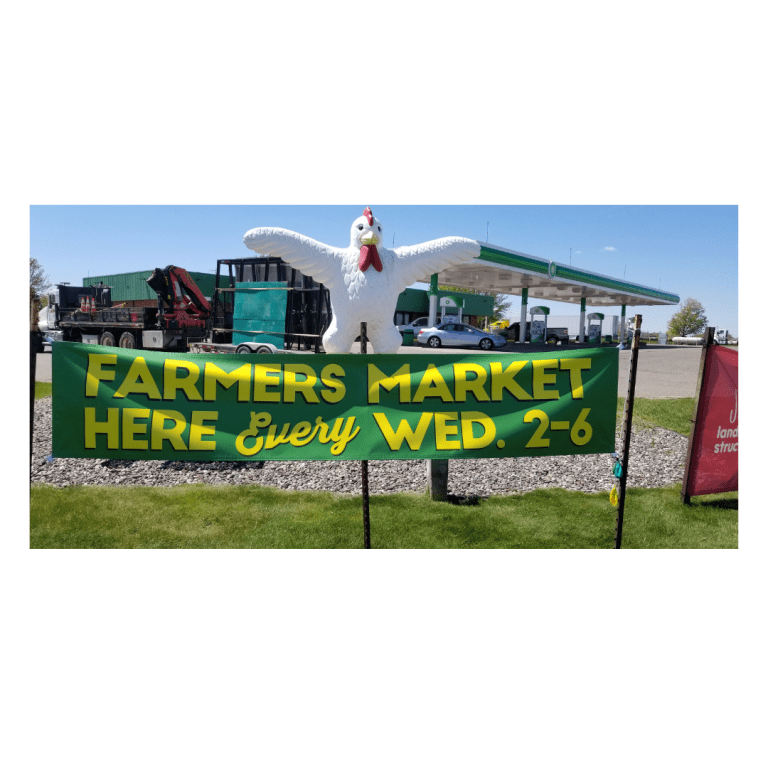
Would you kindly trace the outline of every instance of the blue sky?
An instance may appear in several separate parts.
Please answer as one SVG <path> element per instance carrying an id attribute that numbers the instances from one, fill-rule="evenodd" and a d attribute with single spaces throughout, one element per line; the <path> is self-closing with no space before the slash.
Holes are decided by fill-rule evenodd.
<path id="1" fill-rule="evenodd" d="M 413 244 L 440 237 L 455 235 L 471 238 L 575 266 L 677 294 L 702 302 L 710 325 L 725 327 L 738 335 L 738 206 L 658 206 L 586 205 L 502 206 L 488 205 L 416 206 L 379 205 L 364 199 L 357 206 L 305 205 L 273 206 L 66 205 L 30 206 L 30 254 L 42 264 L 52 282 L 82 283 L 83 277 L 138 271 L 174 264 L 192 271 L 214 272 L 218 258 L 237 258 L 251 255 L 242 242 L 243 233 L 255 226 L 277 226 L 293 230 L 333 245 L 347 245 L 350 224 L 368 204 L 384 225 L 386 247 Z M 643 315 L 643 328 L 665 331 L 668 320 L 680 307 L 645 307 L 636 309 Z M 578 305 L 548 302 L 553 315 L 578 315 Z M 512 315 L 519 318 L 520 296 L 514 296 Z M 621 307 L 599 309 L 607 314 L 620 314 Z"/>

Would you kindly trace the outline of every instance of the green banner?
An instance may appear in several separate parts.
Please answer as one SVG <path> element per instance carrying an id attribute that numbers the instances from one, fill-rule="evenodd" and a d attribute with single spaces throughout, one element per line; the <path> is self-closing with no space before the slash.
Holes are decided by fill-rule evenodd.
<path id="1" fill-rule="evenodd" d="M 54 457 L 206 461 L 455 458 L 481 458 L 609 453 L 614 451 L 618 374 L 617 348 L 551 351 L 528 354 L 248 355 L 189 354 L 127 349 L 61 342 L 53 345 L 53 453 Z"/>

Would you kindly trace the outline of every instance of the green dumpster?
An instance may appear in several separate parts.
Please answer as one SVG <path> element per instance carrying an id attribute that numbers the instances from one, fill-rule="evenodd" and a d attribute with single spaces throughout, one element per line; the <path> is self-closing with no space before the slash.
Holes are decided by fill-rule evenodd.
<path id="1" fill-rule="evenodd" d="M 414 343 L 414 333 L 413 329 L 405 329 L 401 331 L 403 337 L 402 346 L 407 346 L 411 347 Z"/>

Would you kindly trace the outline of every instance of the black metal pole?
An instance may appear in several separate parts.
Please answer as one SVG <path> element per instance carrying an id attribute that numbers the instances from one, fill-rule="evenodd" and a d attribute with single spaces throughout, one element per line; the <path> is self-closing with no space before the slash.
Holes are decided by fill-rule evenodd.
<path id="1" fill-rule="evenodd" d="M 37 332 L 31 330 L 30 335 L 30 482 L 31 480 L 34 437 L 34 416 L 35 394 L 36 365 L 37 349 Z"/>
<path id="2" fill-rule="evenodd" d="M 30 300 L 30 462 L 29 467 L 31 484 L 34 437 L 34 416 L 35 394 L 36 364 L 38 342 L 40 337 L 39 330 L 39 300 L 32 294 Z"/>
<path id="3" fill-rule="evenodd" d="M 362 490 L 363 504 L 363 522 L 364 544 L 364 548 L 371 549 L 370 536 L 369 501 L 368 460 L 361 460 L 361 467 Z"/>
<path id="4" fill-rule="evenodd" d="M 623 442 L 619 496 L 614 548 L 619 549 L 621 545 L 623 526 L 625 496 L 627 479 L 632 421 L 637 368 L 637 363 L 642 315 L 635 315 L 634 330 L 631 353 L 627 399 L 625 405 L 622 434 Z"/>
<path id="5" fill-rule="evenodd" d="M 371 549 L 370 538 L 369 499 L 368 460 L 364 459 L 361 462 L 362 497 L 363 501 L 363 518 L 364 540 L 364 548 Z M 361 321 L 360 330 L 360 350 L 361 354 L 367 354 L 367 323 Z"/>

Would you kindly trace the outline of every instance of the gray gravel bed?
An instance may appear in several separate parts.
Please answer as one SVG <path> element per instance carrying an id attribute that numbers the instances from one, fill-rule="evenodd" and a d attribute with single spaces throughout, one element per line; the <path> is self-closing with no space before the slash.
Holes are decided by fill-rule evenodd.
<path id="1" fill-rule="evenodd" d="M 48 458 L 52 452 L 51 433 L 51 398 L 36 400 L 31 482 L 61 487 L 73 485 L 134 486 L 172 486 L 194 483 L 237 485 L 252 484 L 290 490 L 324 490 L 339 494 L 361 494 L 360 461 L 214 462 L 161 461 Z M 590 492 L 609 491 L 616 481 L 612 475 L 613 459 L 607 454 L 573 456 L 449 460 L 448 494 L 467 496 L 511 495 L 551 487 Z M 682 481 L 688 442 L 686 437 L 663 428 L 643 429 L 635 426 L 632 431 L 628 486 L 650 488 L 666 486 Z M 369 462 L 369 490 L 372 495 L 405 492 L 423 493 L 426 489 L 426 460 L 383 461 L 373 460 Z"/>

